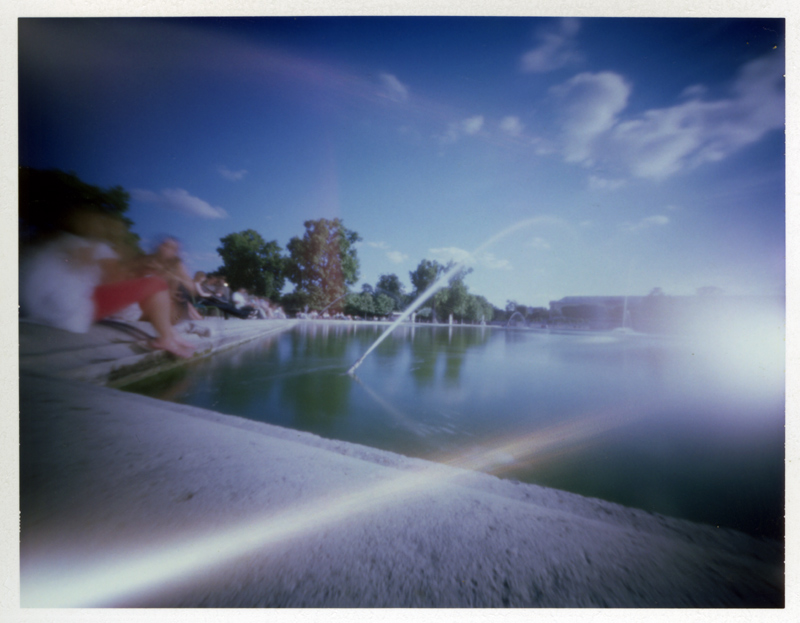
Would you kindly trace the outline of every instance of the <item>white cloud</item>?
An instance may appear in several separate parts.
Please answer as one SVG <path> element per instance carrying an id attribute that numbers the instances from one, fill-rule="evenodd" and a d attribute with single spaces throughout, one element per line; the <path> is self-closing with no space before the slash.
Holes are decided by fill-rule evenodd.
<path id="1" fill-rule="evenodd" d="M 135 189 L 131 191 L 133 198 L 140 201 L 159 204 L 167 208 L 192 216 L 209 219 L 224 218 L 228 216 L 227 212 L 221 208 L 212 206 L 204 200 L 191 195 L 184 189 L 177 188 L 173 189 L 164 189 L 159 194 L 149 190 Z"/>
<path id="2" fill-rule="evenodd" d="M 507 116 L 500 121 L 500 129 L 507 134 L 514 137 L 519 136 L 523 129 L 523 125 L 517 116 Z"/>
<path id="3" fill-rule="evenodd" d="M 550 90 L 561 113 L 561 151 L 566 161 L 590 166 L 602 159 L 636 177 L 657 180 L 664 179 L 682 170 L 725 159 L 738 150 L 759 140 L 768 132 L 785 128 L 784 63 L 781 54 L 773 54 L 743 65 L 732 86 L 729 97 L 712 100 L 703 99 L 707 92 L 703 85 L 693 85 L 684 90 L 680 103 L 670 107 L 649 110 L 636 117 L 620 120 L 620 114 L 627 104 L 630 88 L 620 75 L 609 72 L 595 74 L 583 73 Z"/>
<path id="4" fill-rule="evenodd" d="M 635 232 L 654 227 L 660 227 L 669 224 L 670 220 L 668 217 L 661 215 L 656 215 L 647 217 L 634 224 L 627 223 L 621 227 L 626 231 L 631 232 Z"/>
<path id="5" fill-rule="evenodd" d="M 549 243 L 544 239 L 540 237 L 534 237 L 529 241 L 527 246 L 537 249 L 544 250 L 549 250 L 551 247 Z"/>
<path id="6" fill-rule="evenodd" d="M 399 102 L 404 102 L 408 100 L 409 96 L 409 92 L 408 87 L 401 82 L 396 76 L 386 73 L 381 73 L 379 76 L 382 88 L 381 94 L 394 101 Z"/>
<path id="7" fill-rule="evenodd" d="M 540 31 L 537 36 L 538 46 L 524 54 L 521 59 L 522 71 L 540 73 L 552 71 L 581 60 L 581 56 L 577 49 L 575 38 L 580 27 L 579 21 L 574 18 L 564 18 L 558 24 L 556 28 Z"/>
<path id="8" fill-rule="evenodd" d="M 611 191 L 616 190 L 626 185 L 626 181 L 622 179 L 608 179 L 593 175 L 591 175 L 588 180 L 590 189 L 592 190 Z"/>
<path id="9" fill-rule="evenodd" d="M 697 84 L 685 88 L 681 94 L 682 97 L 691 98 L 696 98 L 703 97 L 707 92 L 707 88 L 703 85 Z"/>
<path id="10" fill-rule="evenodd" d="M 592 164 L 593 160 L 594 143 L 600 136 L 612 129 L 617 121 L 617 115 L 625 108 L 631 89 L 622 77 L 612 72 L 582 73 L 562 84 L 551 88 L 550 92 L 557 100 L 561 111 L 562 143 L 562 150 L 567 162 Z"/>
<path id="11" fill-rule="evenodd" d="M 463 249 L 455 247 L 440 248 L 430 249 L 429 253 L 433 258 L 441 263 L 446 264 L 451 261 L 470 267 L 478 266 L 496 270 L 511 270 L 512 266 L 508 260 L 500 259 L 496 258 L 493 253 L 483 252 L 477 256 Z"/>
<path id="12" fill-rule="evenodd" d="M 387 252 L 384 254 L 392 263 L 399 264 L 405 262 L 409 256 L 399 251 L 392 250 L 390 245 L 383 241 L 379 241 L 377 242 L 366 242 L 365 244 L 370 247 L 376 249 Z"/>
<path id="13" fill-rule="evenodd" d="M 396 264 L 400 264 L 406 261 L 409 257 L 408 255 L 398 251 L 389 251 L 385 254 L 389 260 Z"/>
<path id="14" fill-rule="evenodd" d="M 244 178 L 247 173 L 246 170 L 233 171 L 229 169 L 225 166 L 219 166 L 218 171 L 222 177 L 230 181 L 239 181 Z"/>
<path id="15" fill-rule="evenodd" d="M 442 142 L 447 143 L 455 143 L 461 136 L 466 135 L 472 136 L 477 134 L 482 128 L 484 124 L 484 117 L 481 115 L 476 115 L 460 121 L 450 123 L 445 133 L 441 138 Z"/>
<path id="16" fill-rule="evenodd" d="M 448 247 L 444 248 L 433 248 L 428 251 L 434 259 L 440 262 L 446 263 L 451 261 L 470 265 L 474 263 L 474 259 L 468 251 L 455 247 Z"/>
<path id="17" fill-rule="evenodd" d="M 161 200 L 161 197 L 156 193 L 152 191 L 143 189 L 132 189 L 131 194 L 132 198 L 138 201 L 145 202 L 157 202 Z"/>
<path id="18" fill-rule="evenodd" d="M 479 257 L 479 264 L 484 267 L 497 270 L 511 270 L 512 266 L 508 260 L 496 258 L 493 253 L 485 252 Z"/>
<path id="19" fill-rule="evenodd" d="M 462 123 L 462 127 L 464 132 L 469 135 L 474 135 L 478 133 L 481 129 L 483 125 L 484 121 L 484 117 L 481 115 L 477 115 L 464 120 Z"/>
<path id="20" fill-rule="evenodd" d="M 714 101 L 705 101 L 696 97 L 674 107 L 647 111 L 641 118 L 621 125 L 615 131 L 613 137 L 622 148 L 633 173 L 639 177 L 661 179 L 673 174 L 682 169 L 722 160 L 741 148 L 757 141 L 770 131 L 785 127 L 784 90 L 784 63 L 780 54 L 762 58 L 744 65 L 734 84 L 731 97 Z"/>

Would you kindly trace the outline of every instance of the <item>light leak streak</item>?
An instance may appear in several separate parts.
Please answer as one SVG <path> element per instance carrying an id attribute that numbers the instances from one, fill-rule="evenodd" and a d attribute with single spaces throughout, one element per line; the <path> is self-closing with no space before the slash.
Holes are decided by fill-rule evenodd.
<path id="1" fill-rule="evenodd" d="M 428 494 L 449 486 L 467 470 L 490 472 L 494 469 L 508 467 L 509 460 L 517 465 L 548 453 L 563 451 L 569 444 L 583 442 L 630 421 L 630 415 L 600 412 L 524 436 L 516 436 L 497 442 L 490 447 L 450 456 L 412 471 L 405 471 L 397 477 L 384 479 L 355 491 L 326 496 L 267 517 L 256 517 L 224 530 L 206 533 L 149 551 L 123 556 L 119 555 L 81 565 L 73 561 L 66 562 L 67 572 L 59 565 L 22 563 L 22 607 L 108 607 L 138 599 L 177 580 L 188 580 L 200 572 L 268 547 L 282 544 L 369 512 L 374 512 L 424 494 Z"/>

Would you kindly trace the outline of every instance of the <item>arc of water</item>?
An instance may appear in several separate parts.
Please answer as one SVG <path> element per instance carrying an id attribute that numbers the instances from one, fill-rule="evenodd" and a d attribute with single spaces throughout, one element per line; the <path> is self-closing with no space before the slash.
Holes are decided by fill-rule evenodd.
<path id="1" fill-rule="evenodd" d="M 351 375 L 377 346 L 393 332 L 395 328 L 419 308 L 427 299 L 444 286 L 447 280 L 465 265 L 465 261 L 455 263 L 449 270 L 442 273 L 437 280 L 414 301 L 378 338 L 367 350 L 351 367 L 346 373 Z M 501 231 L 488 239 L 473 251 L 469 257 L 473 257 L 506 236 L 539 221 L 539 216 L 521 221 Z"/>

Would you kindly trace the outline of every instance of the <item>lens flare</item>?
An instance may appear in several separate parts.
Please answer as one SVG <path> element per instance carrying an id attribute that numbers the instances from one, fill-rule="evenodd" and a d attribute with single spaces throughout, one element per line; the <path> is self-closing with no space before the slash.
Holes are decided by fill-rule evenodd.
<path id="1" fill-rule="evenodd" d="M 201 534 L 148 551 L 117 555 L 76 564 L 74 559 L 62 565 L 53 560 L 22 564 L 23 607 L 79 607 L 108 606 L 143 595 L 174 579 L 186 579 L 203 570 L 235 559 L 240 556 L 280 544 L 368 512 L 375 512 L 413 497 L 452 485 L 464 470 L 490 471 L 542 457 L 568 445 L 605 432 L 625 421 L 625 417 L 610 418 L 607 414 L 594 414 L 578 420 L 522 437 L 517 436 L 483 448 L 440 458 L 436 462 L 354 491 L 325 496 L 311 502 L 265 517 L 259 516 L 224 530 Z"/>
<path id="2" fill-rule="evenodd" d="M 516 435 L 460 453 L 439 457 L 419 468 L 407 470 L 392 478 L 384 478 L 353 491 L 339 491 L 267 516 L 256 516 L 223 530 L 206 531 L 177 541 L 130 552 L 115 552 L 104 557 L 80 561 L 51 558 L 22 561 L 22 606 L 27 607 L 108 607 L 142 598 L 156 590 L 162 590 L 171 582 L 190 580 L 195 575 L 239 557 L 280 545 L 367 513 L 373 513 L 416 497 L 456 485 L 465 470 L 496 472 L 545 459 L 606 432 L 631 420 L 631 414 L 596 412 L 529 435 Z"/>

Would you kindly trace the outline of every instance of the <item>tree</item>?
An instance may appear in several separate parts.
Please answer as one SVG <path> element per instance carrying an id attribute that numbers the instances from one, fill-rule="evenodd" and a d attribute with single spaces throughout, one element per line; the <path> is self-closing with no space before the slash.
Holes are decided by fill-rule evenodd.
<path id="1" fill-rule="evenodd" d="M 436 300 L 437 296 L 433 297 L 437 304 L 437 308 L 446 320 L 451 315 L 460 320 L 463 320 L 467 314 L 469 295 L 467 286 L 463 283 L 463 278 L 458 277 L 451 280 L 450 285 L 442 290 L 440 300 Z"/>
<path id="2" fill-rule="evenodd" d="M 415 299 L 429 288 L 436 280 L 444 270 L 444 266 L 433 260 L 423 259 L 415 270 L 409 273 L 411 282 L 414 288 L 414 297 Z"/>
<path id="3" fill-rule="evenodd" d="M 344 312 L 349 315 L 365 317 L 375 313 L 374 300 L 371 292 L 363 291 L 360 293 L 351 293 L 346 296 L 344 308 Z"/>
<path id="4" fill-rule="evenodd" d="M 33 242 L 38 238 L 54 232 L 66 229 L 68 220 L 78 209 L 97 213 L 109 218 L 119 224 L 119 242 L 127 247 L 133 253 L 141 253 L 139 246 L 139 236 L 129 231 L 133 223 L 126 215 L 129 206 L 130 194 L 120 186 L 103 188 L 85 183 L 73 173 L 68 173 L 58 170 L 41 170 L 28 167 L 21 167 L 19 173 L 19 214 L 20 238 L 23 243 Z"/>
<path id="5" fill-rule="evenodd" d="M 431 286 L 445 270 L 445 267 L 434 260 L 422 259 L 415 270 L 409 273 L 411 282 L 414 288 L 413 299 L 414 301 Z M 431 303 L 431 308 L 430 313 L 432 321 L 436 322 L 436 307 L 444 300 L 441 290 L 429 299 Z M 418 314 L 424 317 L 428 316 L 423 310 L 419 310 Z"/>
<path id="6" fill-rule="evenodd" d="M 528 317 L 532 320 L 538 322 L 544 322 L 549 320 L 550 314 L 549 309 L 544 307 L 530 307 L 528 311 Z"/>
<path id="7" fill-rule="evenodd" d="M 383 293 L 379 293 L 373 296 L 374 313 L 379 316 L 388 316 L 394 309 L 394 300 L 390 297 Z"/>
<path id="8" fill-rule="evenodd" d="M 474 322 L 479 322 L 482 320 L 488 323 L 494 318 L 494 308 L 485 297 L 478 295 L 470 295 L 470 299 L 468 307 L 468 315 L 467 320 Z"/>
<path id="9" fill-rule="evenodd" d="M 345 228 L 341 220 L 337 218 L 332 220 L 324 219 L 304 221 L 306 232 L 302 238 L 293 237 L 287 246 L 289 253 L 286 274 L 289 280 L 295 284 L 295 292 L 304 295 L 313 309 L 322 309 L 332 305 L 334 311 L 342 308 L 344 303 L 335 303 L 346 295 L 349 287 L 358 282 L 359 262 L 354 244 L 361 239 L 357 233 Z"/>
<path id="10" fill-rule="evenodd" d="M 269 298 L 277 302 L 285 282 L 285 269 L 286 259 L 280 254 L 280 247 L 276 241 L 267 242 L 255 230 L 249 229 L 244 231 L 230 234 L 220 239 L 221 245 L 217 250 L 224 263 L 217 271 L 223 273 L 233 291 L 244 287 L 252 294 Z"/>
<path id="11" fill-rule="evenodd" d="M 381 275 L 375 288 L 378 292 L 386 295 L 393 299 L 393 310 L 401 311 L 404 308 L 405 288 L 395 273 L 386 275 Z"/>

